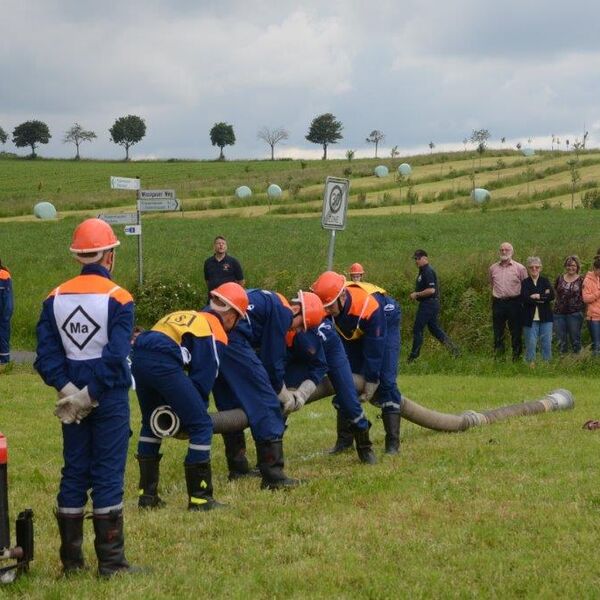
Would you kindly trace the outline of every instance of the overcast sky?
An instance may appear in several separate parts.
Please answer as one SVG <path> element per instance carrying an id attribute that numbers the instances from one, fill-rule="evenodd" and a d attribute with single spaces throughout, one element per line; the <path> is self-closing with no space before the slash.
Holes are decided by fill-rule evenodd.
<path id="1" fill-rule="evenodd" d="M 38 150 L 42 156 L 65 157 L 74 155 L 74 146 L 61 143 L 64 133 L 75 121 L 97 133 L 98 139 L 81 147 L 82 157 L 120 158 L 125 152 L 110 141 L 108 130 L 117 117 L 133 113 L 146 119 L 147 136 L 130 151 L 133 158 L 214 158 L 219 151 L 210 145 L 209 130 L 216 121 L 232 123 L 238 142 L 225 150 L 227 158 L 256 158 L 268 156 L 268 147 L 255 136 L 262 126 L 286 128 L 290 134 L 287 144 L 277 146 L 276 156 L 319 158 L 321 149 L 304 139 L 312 118 L 329 111 L 344 123 L 343 139 L 329 150 L 330 157 L 342 156 L 349 147 L 364 157 L 374 152 L 364 139 L 375 128 L 385 132 L 383 154 L 396 144 L 403 152 L 424 151 L 430 140 L 440 149 L 460 148 L 473 129 L 488 128 L 495 146 L 503 136 L 512 144 L 532 138 L 534 147 L 550 147 L 551 133 L 564 140 L 582 138 L 584 125 L 591 133 L 587 145 L 600 146 L 600 2 L 589 0 L 435 0 L 324 1 L 93 0 L 0 0 L 0 126 L 11 136 L 14 127 L 25 120 L 39 119 L 48 123 L 53 139 Z M 11 140 L 3 149 L 15 151 Z"/>

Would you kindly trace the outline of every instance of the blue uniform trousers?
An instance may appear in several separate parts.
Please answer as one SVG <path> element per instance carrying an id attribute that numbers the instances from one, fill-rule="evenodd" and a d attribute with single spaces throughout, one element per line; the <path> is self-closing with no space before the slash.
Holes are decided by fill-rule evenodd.
<path id="1" fill-rule="evenodd" d="M 253 438 L 257 441 L 265 441 L 281 439 L 285 429 L 284 421 L 279 400 L 273 389 L 266 371 L 262 363 L 244 336 L 233 330 L 229 335 L 229 342 L 222 356 L 219 375 L 213 388 L 213 394 L 218 410 L 228 410 L 241 407 L 247 415 Z"/>
<path id="2" fill-rule="evenodd" d="M 74 512 L 81 512 L 86 505 L 88 490 L 92 490 L 91 495 L 95 514 L 122 508 L 124 485 L 124 475 L 129 439 L 131 433 L 129 425 L 130 412 L 129 407 L 128 390 L 124 388 L 115 388 L 103 395 L 98 406 L 79 424 L 62 425 L 64 463 L 57 502 L 60 509 L 78 509 Z"/>
<path id="3" fill-rule="evenodd" d="M 169 354 L 136 348 L 132 368 L 132 373 L 136 382 L 136 390 L 142 416 L 142 422 L 138 450 L 139 456 L 155 456 L 159 454 L 161 440 L 155 436 L 150 427 L 150 416 L 157 407 L 165 404 L 170 406 L 180 419 L 180 429 L 189 434 L 189 443 L 188 450 L 184 463 L 191 464 L 210 460 L 210 450 L 213 430 L 212 421 L 207 411 L 207 404 L 183 369 L 182 364 Z"/>
<path id="4" fill-rule="evenodd" d="M 0 316 L 0 364 L 8 363 L 10 359 L 10 340 L 11 326 L 10 317 L 4 317 Z"/>
<path id="5" fill-rule="evenodd" d="M 427 327 L 433 336 L 442 343 L 447 339 L 447 335 L 441 328 L 438 321 L 440 309 L 439 299 L 428 299 L 420 302 L 419 303 L 413 328 L 413 341 L 410 358 L 418 358 L 423 343 L 425 326 Z"/>
<path id="6" fill-rule="evenodd" d="M 387 330 L 385 340 L 384 351 L 379 378 L 380 383 L 374 401 L 382 408 L 382 413 L 399 414 L 401 410 L 402 398 L 396 383 L 401 341 L 400 335 L 401 309 L 395 302 L 390 299 L 385 307 L 394 305 L 393 310 L 386 309 L 385 313 Z M 364 375 L 363 361 L 364 363 L 362 344 L 359 338 L 358 342 L 344 340 L 344 347 L 348 356 L 352 372 Z"/>

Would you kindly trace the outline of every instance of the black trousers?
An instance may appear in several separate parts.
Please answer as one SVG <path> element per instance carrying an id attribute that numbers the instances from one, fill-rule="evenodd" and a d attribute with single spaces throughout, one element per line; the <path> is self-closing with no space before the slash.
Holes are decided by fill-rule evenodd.
<path id="1" fill-rule="evenodd" d="M 494 332 L 494 350 L 497 355 L 503 355 L 505 351 L 505 347 L 504 338 L 507 324 L 511 338 L 512 354 L 513 360 L 518 360 L 522 353 L 522 308 L 519 296 L 514 298 L 502 299 L 494 298 L 492 304 L 493 334 Z"/>

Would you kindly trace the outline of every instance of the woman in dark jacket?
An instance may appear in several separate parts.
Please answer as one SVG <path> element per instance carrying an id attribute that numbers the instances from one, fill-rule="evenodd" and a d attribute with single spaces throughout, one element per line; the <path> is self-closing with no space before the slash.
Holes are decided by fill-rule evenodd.
<path id="1" fill-rule="evenodd" d="M 13 296 L 11 275 L 7 268 L 3 266 L 0 259 L 0 364 L 7 364 L 10 360 L 10 323 L 13 311 Z"/>
<path id="2" fill-rule="evenodd" d="M 521 298 L 523 309 L 523 316 L 522 321 L 526 348 L 525 359 L 530 365 L 534 365 L 538 337 L 540 340 L 542 359 L 546 361 L 551 360 L 551 350 L 553 315 L 551 303 L 555 296 L 554 289 L 547 278 L 540 276 L 542 265 L 539 257 L 533 256 L 528 258 L 526 264 L 529 275 L 521 284 Z"/>
<path id="3" fill-rule="evenodd" d="M 556 300 L 554 306 L 554 331 L 558 342 L 559 352 L 564 355 L 568 352 L 570 343 L 574 353 L 579 353 L 581 349 L 581 330 L 584 318 L 583 313 L 585 305 L 582 297 L 583 277 L 580 273 L 580 261 L 576 255 L 569 255 L 564 262 L 565 272 L 558 276 L 555 283 Z"/>

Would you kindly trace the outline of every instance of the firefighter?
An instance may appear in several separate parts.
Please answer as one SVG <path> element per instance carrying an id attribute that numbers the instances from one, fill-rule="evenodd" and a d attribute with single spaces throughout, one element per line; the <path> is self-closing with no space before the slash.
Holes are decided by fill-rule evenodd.
<path id="1" fill-rule="evenodd" d="M 10 348 L 11 318 L 13 313 L 14 303 L 11 274 L 8 269 L 4 266 L 0 259 L 0 365 L 6 364 L 10 362 Z"/>
<path id="2" fill-rule="evenodd" d="M 382 288 L 362 282 L 346 282 L 344 276 L 331 270 L 321 274 L 311 288 L 322 300 L 326 311 L 332 316 L 337 330 L 341 337 L 353 372 L 365 376 L 365 387 L 359 399 L 363 402 L 368 401 L 381 408 L 385 432 L 385 454 L 398 454 L 400 446 L 400 419 L 402 398 L 396 383 L 400 343 L 400 327 L 401 311 L 399 305 Z M 347 422 L 338 419 L 338 438 L 333 452 L 341 451 L 352 444 L 352 433 Z"/>
<path id="3" fill-rule="evenodd" d="M 365 273 L 364 269 L 360 263 L 354 263 L 350 266 L 348 274 L 352 282 L 358 282 L 363 281 Z"/>
<path id="4" fill-rule="evenodd" d="M 356 448 L 360 461 L 367 464 L 374 464 L 376 459 L 369 436 L 370 423 L 367 419 L 359 400 L 354 384 L 351 368 L 341 340 L 330 317 L 327 317 L 318 327 L 298 332 L 287 338 L 288 348 L 288 361 L 286 366 L 285 379 L 286 386 L 293 388 L 304 384 L 306 378 L 318 385 L 325 375 L 328 375 L 336 393 L 333 401 L 338 417 L 350 431 L 356 443 Z"/>
<path id="5" fill-rule="evenodd" d="M 238 283 L 228 282 L 210 291 L 211 298 L 209 306 L 201 312 L 193 311 L 178 311 L 165 316 L 152 329 L 139 334 L 133 348 L 132 369 L 142 416 L 142 422 L 137 455 L 140 473 L 138 507 L 143 508 L 158 508 L 165 505 L 158 494 L 159 471 L 161 438 L 153 433 L 151 418 L 153 411 L 163 405 L 169 405 L 180 421 L 180 429 L 189 435 L 189 444 L 184 466 L 188 497 L 188 510 L 204 511 L 223 506 L 213 498 L 210 452 L 212 436 L 212 422 L 207 410 L 209 395 L 219 370 L 220 358 L 228 342 L 227 335 L 246 314 L 248 299 L 245 291 Z"/>
<path id="6" fill-rule="evenodd" d="M 94 545 L 98 560 L 98 574 L 107 578 L 117 573 L 137 570 L 126 561 L 124 550 L 123 503 L 124 476 L 130 430 L 128 389 L 132 378 L 127 362 L 134 322 L 134 305 L 130 293 L 110 280 L 115 261 L 115 250 L 119 242 L 108 224 L 98 219 L 86 219 L 75 229 L 70 249 L 76 260 L 83 265 L 80 275 L 63 283 L 52 291 L 44 302 L 37 328 L 37 355 L 35 367 L 46 384 L 55 388 L 59 394 L 55 414 L 62 422 L 64 464 L 57 501 L 56 515 L 61 538 L 60 555 L 65 575 L 84 568 L 82 548 L 84 511 L 90 488 L 93 507 Z"/>
<path id="7" fill-rule="evenodd" d="M 223 357 L 219 376 L 213 390 L 216 405 L 219 410 L 242 408 L 247 415 L 251 431 L 256 444 L 258 469 L 262 478 L 261 489 L 274 489 L 296 487 L 300 482 L 287 476 L 284 471 L 283 438 L 285 427 L 282 406 L 290 409 L 303 403 L 314 389 L 314 382 L 307 383 L 295 392 L 287 389 L 284 382 L 286 355 L 286 336 L 290 330 L 304 329 L 305 324 L 316 325 L 305 321 L 306 309 L 302 292 L 298 296 L 298 301 L 291 304 L 282 295 L 271 291 L 254 289 L 247 291 L 249 300 L 248 319 L 240 323 L 229 337 L 229 343 Z M 224 435 L 225 447 L 230 479 L 251 474 L 246 456 L 245 438 L 243 432 Z"/>

